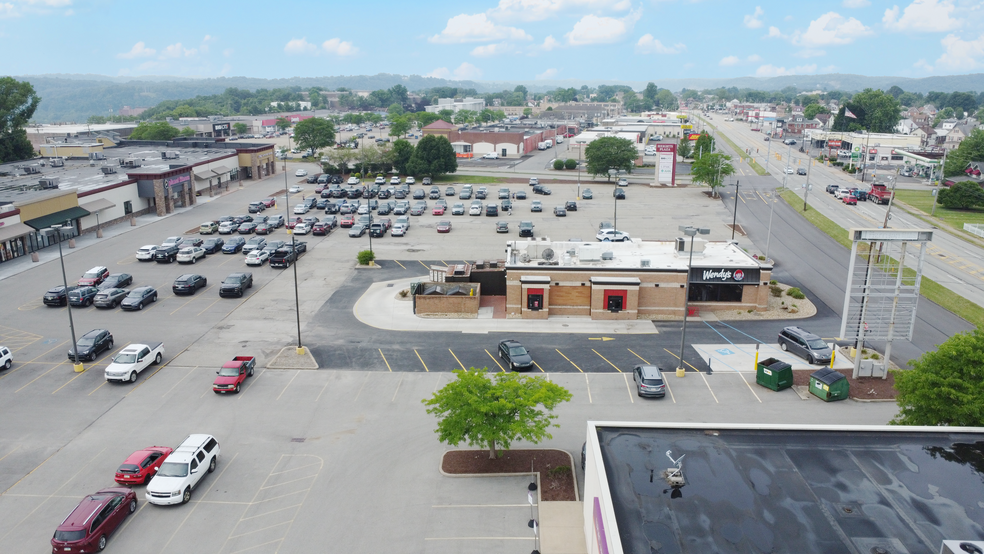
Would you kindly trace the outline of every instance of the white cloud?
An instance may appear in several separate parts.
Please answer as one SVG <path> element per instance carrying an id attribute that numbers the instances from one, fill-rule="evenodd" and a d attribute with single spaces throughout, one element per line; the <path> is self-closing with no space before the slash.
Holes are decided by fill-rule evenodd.
<path id="1" fill-rule="evenodd" d="M 816 64 L 812 64 L 804 66 L 798 66 L 787 70 L 785 67 L 777 67 L 770 64 L 766 64 L 758 68 L 756 72 L 756 76 L 761 77 L 771 77 L 787 75 L 811 74 L 816 72 L 817 66 Z"/>
<path id="2" fill-rule="evenodd" d="M 554 39 L 552 35 L 548 35 L 544 40 L 544 41 L 540 48 L 545 51 L 550 51 L 560 46 L 560 42 Z"/>
<path id="3" fill-rule="evenodd" d="M 871 4 L 869 0 L 843 0 L 843 6 L 847 8 L 857 9 L 866 7 Z"/>
<path id="4" fill-rule="evenodd" d="M 641 16 L 641 10 L 633 12 L 622 18 L 600 17 L 592 14 L 584 16 L 576 23 L 571 31 L 565 35 L 569 44 L 577 46 L 582 45 L 599 44 L 617 42 L 630 32 L 636 22 Z"/>
<path id="5" fill-rule="evenodd" d="M 151 48 L 146 48 L 145 43 L 141 41 L 135 43 L 129 52 L 117 54 L 116 58 L 127 59 L 132 59 L 152 56 L 156 54 L 156 50 Z"/>
<path id="6" fill-rule="evenodd" d="M 226 57 L 230 57 L 234 54 L 234 49 L 232 48 L 228 48 L 224 50 L 223 51 L 223 56 Z"/>
<path id="7" fill-rule="evenodd" d="M 924 70 L 930 72 L 932 72 L 934 68 L 923 59 L 921 59 L 913 64 L 913 66 Z"/>
<path id="8" fill-rule="evenodd" d="M 492 43 L 494 44 L 483 45 L 475 47 L 470 53 L 474 56 L 479 57 L 488 57 L 502 54 L 508 51 L 510 48 L 507 43 Z"/>
<path id="9" fill-rule="evenodd" d="M 180 42 L 165 47 L 161 52 L 159 59 L 187 57 L 193 56 L 197 53 L 197 49 L 185 49 Z"/>
<path id="10" fill-rule="evenodd" d="M 474 65 L 464 62 L 453 71 L 449 71 L 447 67 L 441 67 L 437 68 L 424 76 L 431 77 L 447 79 L 455 78 L 453 79 L 465 80 L 476 79 L 482 76 L 482 71 Z"/>
<path id="11" fill-rule="evenodd" d="M 772 38 L 779 38 L 784 39 L 788 38 L 786 35 L 782 34 L 778 28 L 774 26 L 770 26 L 768 32 L 767 37 Z"/>
<path id="12" fill-rule="evenodd" d="M 814 49 L 804 49 L 793 53 L 793 56 L 803 58 L 820 57 L 826 55 L 826 53 L 824 50 Z"/>
<path id="13" fill-rule="evenodd" d="M 209 51 L 209 47 L 210 43 L 214 43 L 218 40 L 216 38 L 209 35 L 206 35 L 203 39 L 199 49 L 201 52 L 206 53 Z"/>
<path id="14" fill-rule="evenodd" d="M 308 42 L 305 37 L 300 39 L 292 39 L 284 46 L 284 52 L 288 54 L 310 54 L 317 51 L 317 46 Z"/>
<path id="15" fill-rule="evenodd" d="M 952 0 L 914 0 L 910 5 L 906 7 L 899 18 L 900 9 L 897 5 L 885 10 L 882 21 L 887 29 L 894 31 L 943 32 L 961 27 L 961 21 L 949 17 L 955 8 Z"/>
<path id="16" fill-rule="evenodd" d="M 936 65 L 952 69 L 968 70 L 984 66 L 984 34 L 973 40 L 964 40 L 953 34 L 949 34 L 940 41 L 946 51 L 936 61 Z"/>
<path id="17" fill-rule="evenodd" d="M 754 54 L 749 56 L 743 60 L 737 56 L 731 55 L 727 56 L 723 58 L 719 61 L 719 65 L 724 66 L 733 66 L 745 63 L 755 63 L 761 61 L 761 57 Z"/>
<path id="18" fill-rule="evenodd" d="M 609 10 L 614 11 L 628 11 L 631 7 L 631 0 L 500 0 L 498 5 L 487 12 L 489 16 L 498 21 L 540 21 L 560 15 L 568 15 L 572 12 Z"/>
<path id="19" fill-rule="evenodd" d="M 322 43 L 321 47 L 324 52 L 330 54 L 334 54 L 338 56 L 349 56 L 358 53 L 358 48 L 354 47 L 351 42 L 346 41 L 342 41 L 338 38 L 332 38 Z"/>
<path id="20" fill-rule="evenodd" d="M 30 13 L 42 15 L 48 15 L 54 12 L 49 8 L 57 8 L 71 6 L 73 0 L 13 0 L 6 2 L 0 2 L 0 18 L 10 18 L 19 17 Z M 62 15 L 73 15 L 73 10 L 62 11 Z"/>
<path id="21" fill-rule="evenodd" d="M 654 38 L 651 34 L 644 34 L 638 41 L 636 45 L 635 52 L 642 54 L 650 54 L 654 53 L 661 54 L 677 54 L 687 49 L 683 43 L 678 43 L 670 47 L 663 45 L 659 40 Z"/>
<path id="22" fill-rule="evenodd" d="M 846 18 L 835 12 L 828 12 L 811 22 L 807 30 L 796 38 L 794 42 L 807 46 L 846 45 L 859 38 L 872 34 L 871 29 L 865 26 L 858 20 L 852 17 Z"/>
<path id="23" fill-rule="evenodd" d="M 749 28 L 759 28 L 763 26 L 763 22 L 759 19 L 764 13 L 760 6 L 756 6 L 755 10 L 753 14 L 744 16 L 744 25 Z"/>
<path id="24" fill-rule="evenodd" d="M 519 28 L 497 25 L 490 20 L 485 13 L 471 15 L 465 14 L 460 14 L 449 19 L 445 29 L 439 34 L 427 39 L 432 43 L 453 43 L 481 42 L 506 39 L 519 40 L 529 40 L 533 39 L 526 32 Z"/>
<path id="25" fill-rule="evenodd" d="M 550 68 L 541 73 L 536 75 L 535 78 L 537 80 L 541 80 L 552 79 L 557 76 L 558 70 L 554 68 Z"/>
<path id="26" fill-rule="evenodd" d="M 748 56 L 746 59 L 747 62 L 754 63 L 760 62 L 762 59 L 759 55 L 755 54 Z"/>

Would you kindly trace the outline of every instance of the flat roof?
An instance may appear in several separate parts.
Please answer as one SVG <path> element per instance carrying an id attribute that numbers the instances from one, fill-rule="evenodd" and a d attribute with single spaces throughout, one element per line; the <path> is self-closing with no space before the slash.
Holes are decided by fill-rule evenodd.
<path id="1" fill-rule="evenodd" d="M 980 540 L 984 534 L 984 428 L 908 428 L 904 427 L 810 428 L 777 425 L 760 428 L 714 424 L 641 426 L 598 423 L 596 428 L 616 520 L 621 544 L 624 552 L 788 552 L 824 554 L 832 552 L 938 552 L 943 540 Z M 661 476 L 663 471 L 674 466 L 667 457 L 680 461 L 685 484 L 675 489 Z"/>
<path id="2" fill-rule="evenodd" d="M 70 134 L 87 133 L 92 132 L 117 131 L 127 129 L 132 129 L 137 127 L 138 123 L 109 123 L 101 124 L 71 123 L 69 124 L 49 124 L 31 125 L 25 128 L 27 134 L 62 134 L 66 135 Z"/>
<path id="3" fill-rule="evenodd" d="M 507 243 L 507 268 L 518 269 L 526 268 L 553 271 L 559 269 L 582 269 L 587 268 L 621 270 L 677 271 L 686 272 L 688 268 L 690 244 L 688 239 L 685 252 L 677 253 L 675 240 L 646 240 L 634 239 L 630 242 L 566 241 L 535 240 L 513 240 Z M 694 239 L 693 267 L 754 269 L 772 267 L 760 263 L 735 244 L 719 241 L 712 242 Z M 611 260 L 606 254 L 611 252 Z"/>

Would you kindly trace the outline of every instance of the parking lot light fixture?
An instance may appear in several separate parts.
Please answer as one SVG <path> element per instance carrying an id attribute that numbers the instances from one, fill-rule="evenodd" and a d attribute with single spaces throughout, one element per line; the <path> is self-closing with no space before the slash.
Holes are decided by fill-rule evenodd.
<path id="1" fill-rule="evenodd" d="M 76 373 L 81 373 L 85 370 L 79 357 L 78 348 L 74 326 L 72 309 L 69 297 L 69 289 L 67 283 L 67 277 L 65 269 L 63 253 L 61 231 L 66 226 L 62 225 L 53 225 L 50 229 L 45 231 L 48 236 L 57 235 L 57 240 L 59 248 L 59 256 L 63 278 L 63 282 L 65 289 L 66 306 L 68 312 L 74 357 L 74 362 L 73 366 Z"/>
<path id="2" fill-rule="evenodd" d="M 292 229 L 287 228 L 287 232 L 291 235 L 291 248 L 294 253 L 293 268 L 294 287 L 295 297 L 295 309 L 297 329 L 297 345 L 296 349 L 297 355 L 304 355 L 305 350 L 302 344 L 300 319 L 299 314 L 299 298 L 297 274 L 297 264 L 299 259 L 296 250 L 296 237 Z M 289 206 L 289 192 L 288 173 L 286 169 L 286 158 L 284 161 L 285 168 L 284 172 L 285 180 L 285 209 L 286 213 L 285 220 L 285 227 L 290 220 L 291 214 Z"/>
<path id="3" fill-rule="evenodd" d="M 692 263 L 694 239 L 697 234 L 706 235 L 710 233 L 710 228 L 696 228 L 692 226 L 680 226 L 678 229 L 691 238 L 689 259 L 686 273 L 685 292 L 685 306 L 682 329 L 680 353 L 678 366 L 676 370 L 676 377 L 685 377 L 684 359 L 684 355 L 687 320 L 689 313 L 689 293 L 690 275 Z"/>

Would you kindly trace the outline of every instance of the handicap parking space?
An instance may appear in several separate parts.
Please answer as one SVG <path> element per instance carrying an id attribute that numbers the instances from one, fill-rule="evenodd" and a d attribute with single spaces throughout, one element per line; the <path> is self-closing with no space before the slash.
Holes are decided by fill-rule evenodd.
<path id="1" fill-rule="evenodd" d="M 702 359 L 706 361 L 713 372 L 728 371 L 732 372 L 755 373 L 756 369 L 756 353 L 759 362 L 770 358 L 774 358 L 790 364 L 793 370 L 800 370 L 819 369 L 823 366 L 809 364 L 803 359 L 789 352 L 781 350 L 777 345 L 748 343 L 744 344 L 732 343 L 723 344 L 693 344 L 693 349 L 697 351 Z M 843 357 L 835 357 L 833 365 L 834 370 L 850 370 L 854 367 L 850 359 Z"/>

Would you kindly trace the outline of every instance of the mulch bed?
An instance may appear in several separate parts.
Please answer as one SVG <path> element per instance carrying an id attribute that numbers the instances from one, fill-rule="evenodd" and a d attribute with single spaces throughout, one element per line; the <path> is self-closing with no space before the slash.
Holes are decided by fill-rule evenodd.
<path id="1" fill-rule="evenodd" d="M 894 386 L 894 375 L 891 371 L 886 379 L 878 377 L 864 377 L 853 379 L 849 369 L 846 373 L 842 371 L 849 383 L 849 394 L 850 398 L 861 400 L 895 400 L 897 392 Z M 816 370 L 793 370 L 794 386 L 809 386 L 810 375 Z"/>
<path id="2" fill-rule="evenodd" d="M 570 454 L 559 450 L 512 450 L 504 452 L 498 459 L 489 459 L 489 450 L 456 450 L 445 452 L 442 461 L 442 470 L 449 474 L 507 474 L 522 473 L 539 472 L 540 498 L 545 501 L 576 501 L 576 497 L 573 471 Z"/>

